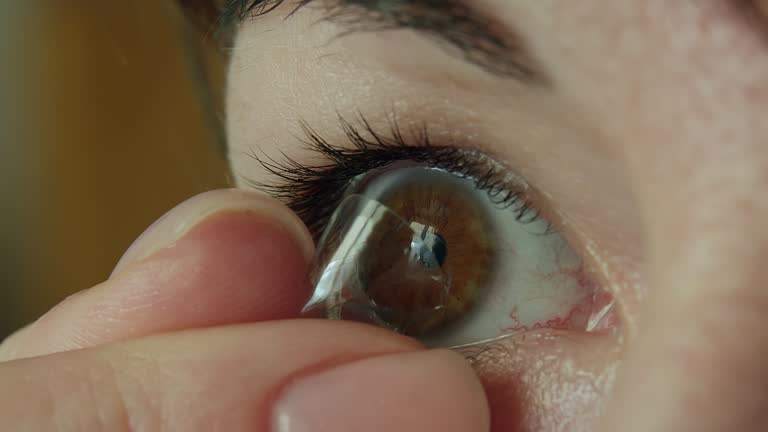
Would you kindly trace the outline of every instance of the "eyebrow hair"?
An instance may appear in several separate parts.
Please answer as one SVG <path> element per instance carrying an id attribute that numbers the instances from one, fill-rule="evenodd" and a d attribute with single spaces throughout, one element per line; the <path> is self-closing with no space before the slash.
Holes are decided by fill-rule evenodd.
<path id="1" fill-rule="evenodd" d="M 347 28 L 342 34 L 401 29 L 411 29 L 436 41 L 451 52 L 497 76 L 514 78 L 526 82 L 539 82 L 547 81 L 526 48 L 524 39 L 509 27 L 470 5 L 471 0 L 320 0 L 327 12 L 325 19 Z M 222 15 L 222 22 L 241 21 L 270 13 L 289 0 L 227 0 Z M 296 6 L 288 13 L 288 18 L 302 8 L 318 0 L 293 0 Z"/>

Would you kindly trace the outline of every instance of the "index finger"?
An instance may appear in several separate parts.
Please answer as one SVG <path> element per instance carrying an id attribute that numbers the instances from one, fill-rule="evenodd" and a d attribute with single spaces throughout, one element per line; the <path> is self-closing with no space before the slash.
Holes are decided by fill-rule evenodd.
<path id="1" fill-rule="evenodd" d="M 489 429 L 489 414 L 482 387 L 469 365 L 458 354 L 446 351 L 420 351 L 414 341 L 374 327 L 344 322 L 303 320 L 264 323 L 156 336 L 124 343 L 0 364 L 0 383 L 15 392 L 0 392 L 0 416 L 6 430 L 111 431 L 147 430 L 289 432 L 403 431 L 481 432 Z"/>

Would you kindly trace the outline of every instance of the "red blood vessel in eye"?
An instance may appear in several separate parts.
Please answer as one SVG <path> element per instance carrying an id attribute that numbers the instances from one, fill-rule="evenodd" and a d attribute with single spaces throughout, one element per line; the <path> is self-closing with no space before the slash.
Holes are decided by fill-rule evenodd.
<path id="1" fill-rule="evenodd" d="M 581 266 L 574 269 L 566 269 L 543 276 L 544 278 L 567 277 L 575 281 L 584 293 L 584 300 L 568 309 L 566 313 L 545 320 L 523 325 L 520 320 L 517 306 L 513 307 L 509 316 L 513 324 L 501 330 L 501 335 L 510 335 L 535 330 L 545 329 L 585 331 L 600 331 L 614 328 L 617 323 L 617 315 L 614 310 L 614 300 L 612 295 L 596 284 L 585 267 Z"/>

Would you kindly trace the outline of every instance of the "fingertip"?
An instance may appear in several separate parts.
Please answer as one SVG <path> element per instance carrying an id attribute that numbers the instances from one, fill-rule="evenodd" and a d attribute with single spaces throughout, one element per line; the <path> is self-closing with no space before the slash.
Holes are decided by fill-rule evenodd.
<path id="1" fill-rule="evenodd" d="M 143 260 L 162 249 L 172 246 L 195 227 L 218 213 L 247 212 L 265 223 L 280 228 L 297 246 L 308 263 L 313 258 L 314 246 L 310 233 L 298 216 L 279 201 L 259 192 L 239 189 L 223 189 L 201 193 L 176 206 L 156 221 L 139 236 L 122 256 L 112 273 L 111 278 L 133 263 Z"/>
<path id="2" fill-rule="evenodd" d="M 298 432 L 321 431 L 348 432 L 365 430 L 370 432 L 395 430 L 404 432 L 432 430 L 446 432 L 481 432 L 490 430 L 490 415 L 483 387 L 466 361 L 457 354 L 449 351 L 437 350 L 404 353 L 374 357 L 340 366 L 326 371 L 297 379 L 284 389 L 275 406 L 272 421 L 272 432 Z"/>

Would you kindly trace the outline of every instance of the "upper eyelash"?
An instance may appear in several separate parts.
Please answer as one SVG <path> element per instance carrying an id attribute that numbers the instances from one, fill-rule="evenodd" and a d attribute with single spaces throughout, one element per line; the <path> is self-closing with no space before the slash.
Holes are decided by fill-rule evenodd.
<path id="1" fill-rule="evenodd" d="M 377 132 L 365 118 L 360 116 L 360 128 L 340 117 L 341 127 L 352 147 L 335 146 L 324 139 L 306 123 L 301 123 L 305 138 L 301 140 L 308 148 L 321 156 L 327 163 L 308 165 L 294 159 L 283 153 L 281 160 L 253 153 L 252 157 L 277 180 L 269 182 L 260 182 L 245 178 L 247 184 L 282 201 L 302 219 L 315 239 L 319 238 L 329 218 L 341 200 L 347 186 L 352 179 L 371 170 L 384 167 L 400 161 L 409 161 L 447 170 L 453 174 L 472 179 L 478 188 L 486 192 L 494 203 L 503 208 L 512 208 L 518 221 L 529 223 L 540 218 L 540 212 L 533 204 L 519 180 L 510 182 L 508 173 L 494 163 L 489 163 L 488 157 L 476 150 L 469 150 L 449 145 L 434 145 L 425 126 L 405 138 L 396 121 L 391 121 L 389 135 L 385 136 Z"/>

